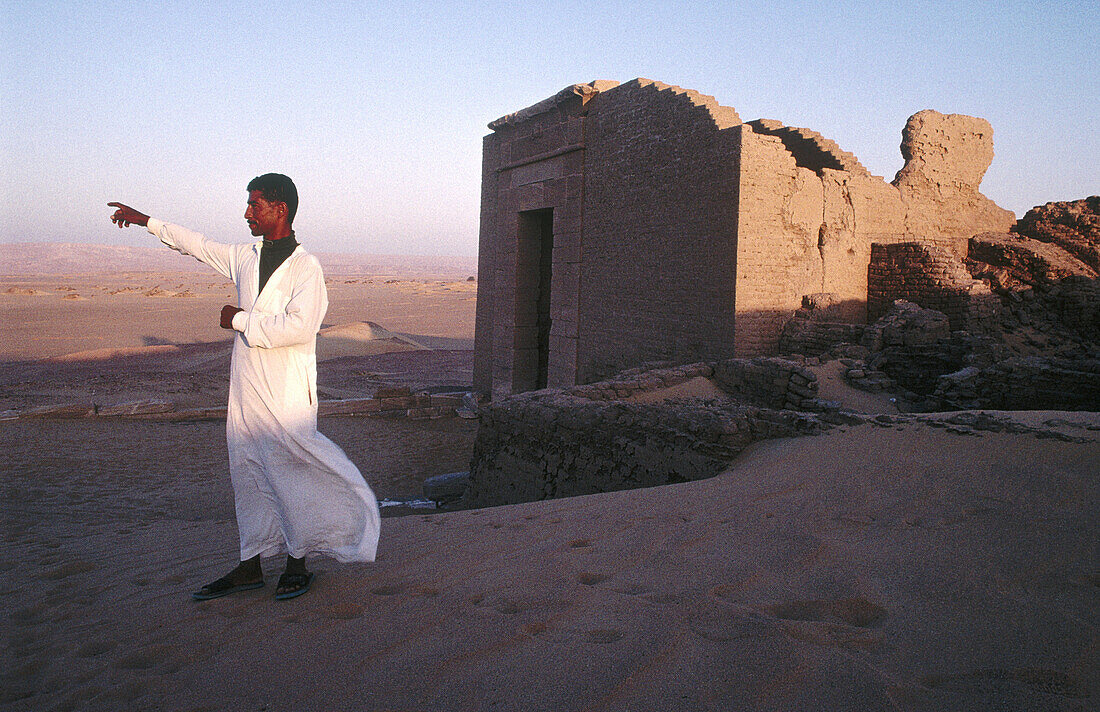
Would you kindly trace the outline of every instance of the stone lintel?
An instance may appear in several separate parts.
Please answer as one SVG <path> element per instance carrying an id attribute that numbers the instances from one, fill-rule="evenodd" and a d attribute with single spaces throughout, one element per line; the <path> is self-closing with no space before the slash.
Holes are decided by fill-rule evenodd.
<path id="1" fill-rule="evenodd" d="M 550 112 L 562 104 L 579 97 L 582 105 L 594 96 L 601 92 L 616 86 L 617 82 L 606 80 L 597 80 L 586 84 L 574 84 L 563 89 L 554 95 L 535 104 L 492 121 L 487 125 L 491 130 L 496 131 L 503 127 L 522 123 L 542 114 Z"/>

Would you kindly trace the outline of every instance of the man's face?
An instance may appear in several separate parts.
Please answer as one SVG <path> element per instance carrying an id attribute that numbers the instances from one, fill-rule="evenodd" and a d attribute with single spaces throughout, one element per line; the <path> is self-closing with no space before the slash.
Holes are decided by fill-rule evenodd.
<path id="1" fill-rule="evenodd" d="M 246 212 L 244 216 L 250 228 L 252 235 L 268 237 L 275 233 L 286 213 L 286 204 L 280 201 L 272 202 L 263 198 L 261 191 L 254 190 L 249 192 Z"/>

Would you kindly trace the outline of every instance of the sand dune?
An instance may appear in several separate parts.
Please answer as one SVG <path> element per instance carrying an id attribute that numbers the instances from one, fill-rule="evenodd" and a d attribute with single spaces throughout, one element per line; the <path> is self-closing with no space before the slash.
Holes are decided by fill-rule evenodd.
<path id="1" fill-rule="evenodd" d="M 346 324 L 324 328 L 318 333 L 317 356 L 319 361 L 342 357 L 371 355 L 385 353 L 417 350 L 429 348 L 411 339 L 391 332 L 373 322 L 357 322 Z"/>

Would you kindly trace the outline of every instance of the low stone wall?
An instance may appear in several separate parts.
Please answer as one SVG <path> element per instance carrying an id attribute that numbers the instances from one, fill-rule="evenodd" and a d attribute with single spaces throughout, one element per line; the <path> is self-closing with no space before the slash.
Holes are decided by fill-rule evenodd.
<path id="1" fill-rule="evenodd" d="M 355 416 L 424 419 L 454 417 L 463 403 L 462 396 L 450 393 L 444 394 L 412 393 L 408 387 L 381 388 L 373 397 L 318 401 L 318 413 L 319 417 L 340 416 Z M 118 418 L 134 418 L 179 421 L 224 420 L 227 414 L 226 406 L 179 409 L 174 402 L 165 400 L 142 400 L 110 405 L 99 405 L 92 402 L 51 405 L 18 410 L 0 411 L 0 420 L 27 419 Z"/>
<path id="2" fill-rule="evenodd" d="M 942 410 L 982 408 L 1005 410 L 1077 410 L 1100 411 L 1100 359 L 1076 359 L 1072 360 L 1040 357 L 1004 359 L 984 368 L 970 367 L 942 376 L 938 379 L 934 397 Z"/>
<path id="3" fill-rule="evenodd" d="M 743 449 L 754 441 L 812 433 L 824 426 L 811 411 L 820 409 L 814 373 L 776 357 L 703 363 L 676 368 L 629 372 L 614 380 L 562 390 L 544 390 L 515 395 L 484 406 L 480 412 L 481 423 L 475 444 L 466 506 L 489 506 L 696 480 L 716 475 Z M 718 388 L 711 396 L 652 399 L 659 392 L 702 377 Z"/>
<path id="4" fill-rule="evenodd" d="M 816 356 L 824 354 L 837 345 L 842 343 L 857 344 L 861 342 L 866 329 L 865 325 L 840 322 L 832 322 L 812 320 L 801 316 L 797 313 L 785 324 L 779 343 L 780 352 L 786 354 L 798 354 L 806 356 Z"/>

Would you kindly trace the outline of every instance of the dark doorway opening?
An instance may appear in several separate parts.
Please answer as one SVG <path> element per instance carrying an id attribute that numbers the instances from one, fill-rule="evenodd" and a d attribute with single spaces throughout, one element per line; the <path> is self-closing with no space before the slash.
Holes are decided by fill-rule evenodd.
<path id="1" fill-rule="evenodd" d="M 513 374 L 513 392 L 546 388 L 548 381 L 551 320 L 551 292 L 553 237 L 553 209 L 541 209 L 519 213 L 517 259 L 515 364 Z"/>

